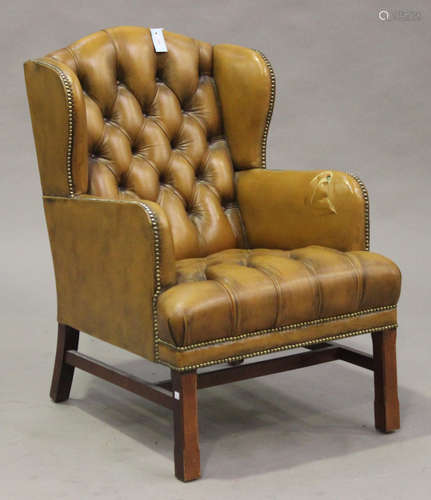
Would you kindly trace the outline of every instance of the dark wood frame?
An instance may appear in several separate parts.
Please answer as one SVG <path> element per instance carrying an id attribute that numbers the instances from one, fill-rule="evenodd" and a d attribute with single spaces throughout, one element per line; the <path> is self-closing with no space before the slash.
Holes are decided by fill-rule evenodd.
<path id="1" fill-rule="evenodd" d="M 83 370 L 172 410 L 174 415 L 174 439 L 175 475 L 179 480 L 188 481 L 200 478 L 200 462 L 197 399 L 197 390 L 218 385 L 296 369 L 337 360 L 342 360 L 367 369 L 374 371 L 375 400 L 374 404 L 376 429 L 386 434 L 400 428 L 400 422 L 396 366 L 396 329 L 381 331 L 372 334 L 373 348 L 373 356 L 357 350 L 331 342 L 311 345 L 308 351 L 276 358 L 242 364 L 236 363 L 227 368 L 219 368 L 201 373 L 195 370 L 184 372 L 171 370 L 171 379 L 152 384 L 78 352 L 79 330 L 59 323 L 57 349 L 50 395 L 54 402 L 66 401 L 69 397 L 75 367 Z"/>

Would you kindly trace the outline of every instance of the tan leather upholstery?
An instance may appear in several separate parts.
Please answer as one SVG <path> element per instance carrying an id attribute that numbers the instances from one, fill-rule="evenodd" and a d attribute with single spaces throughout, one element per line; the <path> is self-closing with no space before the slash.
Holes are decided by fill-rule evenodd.
<path id="1" fill-rule="evenodd" d="M 191 367 L 198 368 L 225 362 L 244 359 L 259 355 L 263 355 L 327 341 L 390 329 L 397 324 L 396 307 L 373 311 L 365 311 L 360 314 L 341 317 L 326 318 L 321 321 L 311 321 L 304 324 L 294 324 L 291 328 L 271 329 L 264 331 L 253 332 L 232 338 L 222 338 L 185 347 L 174 346 L 170 343 L 160 339 L 158 351 L 160 358 L 166 364 L 178 370 L 185 370 Z"/>
<path id="2" fill-rule="evenodd" d="M 209 44 L 171 33 L 165 33 L 169 52 L 155 55 L 149 30 L 140 28 L 120 27 L 96 33 L 50 55 L 49 59 L 67 65 L 78 76 L 82 89 L 79 93 L 85 103 L 88 140 L 89 193 L 112 199 L 144 199 L 159 203 L 164 209 L 171 224 L 176 258 L 201 256 L 237 245 L 242 236 L 237 207 L 233 206 L 234 196 L 233 167 L 226 140 L 222 133 L 222 121 L 213 75 L 213 49 Z"/>
<path id="3" fill-rule="evenodd" d="M 88 192 L 87 130 L 85 114 L 86 110 L 80 83 L 76 74 L 67 65 L 45 58 L 35 61 L 26 61 L 25 66 L 25 72 L 28 95 L 43 193 L 45 195 L 62 195 L 66 196 Z"/>
<path id="4" fill-rule="evenodd" d="M 350 175 L 331 171 L 299 172 L 265 170 L 266 139 L 275 95 L 274 74 L 266 58 L 256 51 L 232 45 L 212 45 L 165 31 L 168 53 L 155 53 L 148 28 L 119 27 L 97 32 L 43 58 L 25 63 L 25 74 L 56 277 L 59 321 L 151 359 L 181 369 L 216 363 L 229 358 L 252 356 L 328 338 L 357 334 L 394 326 L 400 286 L 399 269 L 388 259 L 368 251 L 368 199 L 364 186 Z"/>
<path id="5" fill-rule="evenodd" d="M 153 297 L 157 295 L 162 287 L 169 287 L 175 283 L 175 262 L 169 225 L 163 212 L 158 205 L 152 202 L 142 202 L 135 200 L 110 200 L 82 195 L 73 199 L 54 197 L 45 197 L 44 204 L 55 268 L 58 302 L 58 322 L 69 325 L 150 359 L 154 359 L 153 318 Z M 157 228 L 155 233 L 152 213 L 157 217 Z"/>
<path id="6" fill-rule="evenodd" d="M 400 274 L 395 265 L 388 259 L 377 254 L 361 251 L 345 252 L 318 246 L 311 246 L 291 251 L 260 249 L 250 250 L 233 249 L 211 255 L 205 259 L 187 259 L 177 262 L 177 284 L 161 294 L 159 301 L 160 337 L 180 347 L 219 338 L 222 331 L 224 337 L 233 337 L 257 330 L 277 328 L 293 324 L 396 304 L 398 300 L 400 287 Z"/>
<path id="7" fill-rule="evenodd" d="M 272 114 L 272 107 L 275 89 L 273 88 L 272 69 L 260 53 L 252 49 L 226 44 L 214 46 L 214 77 L 216 82 L 223 114 L 224 129 L 228 142 L 234 165 L 237 170 L 258 167 L 265 167 L 266 129 Z"/>
<path id="8" fill-rule="evenodd" d="M 363 250 L 367 248 L 367 227 L 368 209 L 363 190 L 356 179 L 345 173 L 333 171 L 272 171 L 255 169 L 238 173 L 237 182 L 237 196 L 247 235 L 249 246 L 254 247 L 289 249 L 299 248 L 312 244 L 330 247 L 345 251 L 350 250 Z"/>

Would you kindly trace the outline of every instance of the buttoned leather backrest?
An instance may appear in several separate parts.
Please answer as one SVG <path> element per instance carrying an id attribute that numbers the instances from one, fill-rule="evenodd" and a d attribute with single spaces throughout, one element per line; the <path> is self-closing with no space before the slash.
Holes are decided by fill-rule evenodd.
<path id="1" fill-rule="evenodd" d="M 149 29 L 137 27 L 118 27 L 97 32 L 47 56 L 47 60 L 55 60 L 71 69 L 80 84 L 85 111 L 86 135 L 78 140 L 87 141 L 88 159 L 73 168 L 89 169 L 81 175 L 74 174 L 79 180 L 81 192 L 112 199 L 141 199 L 159 203 L 165 211 L 171 226 L 176 258 L 198 257 L 229 248 L 244 246 L 241 218 L 235 202 L 234 167 L 228 142 L 224 133 L 223 114 L 213 74 L 213 48 L 210 44 L 165 31 L 168 53 L 155 53 Z M 258 136 L 258 150 L 253 143 L 249 152 L 256 150 L 255 158 L 247 159 L 248 150 L 245 144 L 231 145 L 242 153 L 237 168 L 261 167 L 260 139 L 265 130 L 269 101 L 262 104 L 265 110 L 256 112 L 257 119 L 247 120 L 247 110 L 243 117 L 250 133 Z M 236 121 L 229 109 L 224 109 L 231 128 Z M 241 142 L 241 124 L 235 131 L 237 144 Z M 266 66 L 260 59 L 257 71 L 265 71 Z M 253 103 L 242 102 L 244 108 L 253 107 Z M 269 79 L 265 73 L 265 97 Z M 226 102 L 232 94 L 227 86 L 226 98 Z M 254 57 L 262 57 L 249 49 L 242 49 L 252 52 Z"/>

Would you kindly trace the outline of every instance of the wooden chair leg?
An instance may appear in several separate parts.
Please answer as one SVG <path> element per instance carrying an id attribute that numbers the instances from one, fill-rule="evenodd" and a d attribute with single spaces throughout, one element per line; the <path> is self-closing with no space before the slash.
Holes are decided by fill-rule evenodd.
<path id="1" fill-rule="evenodd" d="M 197 396 L 197 375 L 196 371 L 192 371 L 183 373 L 171 370 L 172 385 L 172 389 L 174 397 L 174 432 L 175 446 L 174 450 L 175 464 L 175 474 L 177 478 L 183 481 L 190 481 L 200 478 L 200 461 L 199 438 Z"/>
<path id="2" fill-rule="evenodd" d="M 77 350 L 79 339 L 79 331 L 73 328 L 63 324 L 58 324 L 58 332 L 57 347 L 54 368 L 50 392 L 51 399 L 55 402 L 61 402 L 67 400 L 69 396 L 73 378 L 74 371 L 74 367 L 69 365 L 65 364 L 64 360 L 65 352 L 68 350 Z"/>
<path id="3" fill-rule="evenodd" d="M 387 433 L 394 431 L 400 428 L 400 419 L 397 380 L 396 349 L 396 329 L 378 332 L 372 334 L 373 347 L 374 367 L 375 402 L 374 401 L 375 417 L 375 426 L 377 430 Z"/>

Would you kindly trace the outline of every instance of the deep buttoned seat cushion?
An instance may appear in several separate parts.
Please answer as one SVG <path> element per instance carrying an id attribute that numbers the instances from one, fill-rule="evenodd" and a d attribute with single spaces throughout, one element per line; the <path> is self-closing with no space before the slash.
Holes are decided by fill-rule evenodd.
<path id="1" fill-rule="evenodd" d="M 320 246 L 310 246 L 290 251 L 263 249 L 231 249 L 216 253 L 204 258 L 183 259 L 177 262 L 177 284 L 162 293 L 159 299 L 159 316 L 160 338 L 177 346 L 188 346 L 221 338 L 234 338 L 249 332 L 268 333 L 274 329 L 346 314 L 385 308 L 396 304 L 400 293 L 400 273 L 398 267 L 390 260 L 376 253 L 361 251 L 344 252 Z"/>

